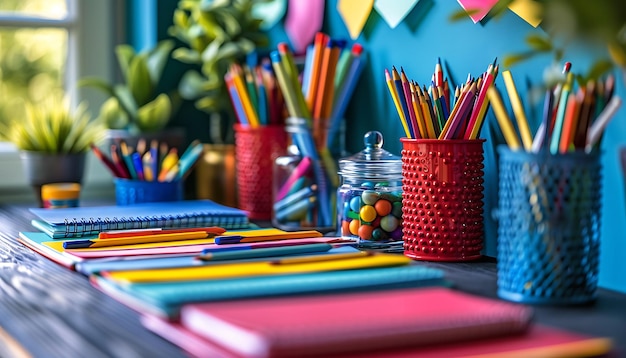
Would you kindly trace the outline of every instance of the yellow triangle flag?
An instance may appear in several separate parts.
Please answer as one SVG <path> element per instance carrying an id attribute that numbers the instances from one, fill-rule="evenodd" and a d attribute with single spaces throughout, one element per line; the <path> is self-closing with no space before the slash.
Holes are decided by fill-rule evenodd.
<path id="1" fill-rule="evenodd" d="M 353 40 L 358 38 L 373 8 L 374 0 L 338 0 L 337 9 L 348 29 L 350 36 Z"/>

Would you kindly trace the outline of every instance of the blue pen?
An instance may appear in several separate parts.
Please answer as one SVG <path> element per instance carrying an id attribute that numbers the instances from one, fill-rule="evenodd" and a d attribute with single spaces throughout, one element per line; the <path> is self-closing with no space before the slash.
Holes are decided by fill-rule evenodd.
<path id="1" fill-rule="evenodd" d="M 132 163 L 138 180 L 144 180 L 144 176 L 142 160 L 140 153 L 136 152 L 133 152 L 131 156 Z"/>
<path id="2" fill-rule="evenodd" d="M 197 258 L 206 261 L 217 261 L 243 259 L 279 256 L 285 256 L 304 253 L 324 252 L 329 251 L 332 247 L 332 245 L 325 243 L 314 243 L 316 244 L 302 245 L 296 245 L 277 247 L 269 247 L 251 250 L 240 250 L 220 252 L 212 252 L 204 253 Z"/>

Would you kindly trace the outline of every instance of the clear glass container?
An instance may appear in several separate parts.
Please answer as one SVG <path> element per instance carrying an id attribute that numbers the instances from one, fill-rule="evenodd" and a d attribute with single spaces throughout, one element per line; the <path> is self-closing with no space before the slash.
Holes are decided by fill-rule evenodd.
<path id="1" fill-rule="evenodd" d="M 339 167 L 340 185 L 337 191 L 337 224 L 340 235 L 345 238 L 357 238 L 360 246 L 366 248 L 402 248 L 402 166 L 401 157 L 393 154 L 382 148 L 383 142 L 383 135 L 377 131 L 370 131 L 364 135 L 365 149 L 354 155 L 339 160 Z"/>

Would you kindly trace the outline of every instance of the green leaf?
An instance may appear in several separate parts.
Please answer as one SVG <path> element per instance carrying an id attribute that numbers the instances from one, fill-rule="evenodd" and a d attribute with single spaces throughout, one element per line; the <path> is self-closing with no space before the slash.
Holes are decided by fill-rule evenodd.
<path id="1" fill-rule="evenodd" d="M 129 118 L 127 113 L 121 108 L 119 103 L 116 97 L 111 97 L 105 101 L 100 108 L 99 116 L 98 117 L 98 121 L 102 122 L 107 128 L 114 129 L 124 129 L 128 127 L 129 123 Z"/>
<path id="2" fill-rule="evenodd" d="M 614 65 L 610 60 L 606 59 L 601 59 L 595 62 L 594 62 L 589 71 L 587 78 L 589 80 L 596 80 L 600 78 L 605 74 L 613 69 Z"/>
<path id="3" fill-rule="evenodd" d="M 223 60 L 225 59 L 234 60 L 241 54 L 245 53 L 243 46 L 242 46 L 237 43 L 225 43 L 219 50 L 216 56 L 216 60 Z"/>
<path id="4" fill-rule="evenodd" d="M 116 85 L 114 88 L 114 95 L 119 102 L 120 106 L 128 115 L 131 121 L 136 118 L 138 106 L 129 88 L 125 86 L 121 85 Z"/>
<path id="5" fill-rule="evenodd" d="M 540 52 L 547 52 L 552 51 L 553 47 L 551 40 L 549 37 L 536 34 L 532 34 L 526 38 L 526 42 L 532 50 Z"/>
<path id="6" fill-rule="evenodd" d="M 166 94 L 161 94 L 152 101 L 139 108 L 138 112 L 137 121 L 136 123 L 139 129 L 143 132 L 151 132 L 163 129 L 169 120 L 171 113 L 171 102 L 169 98 Z"/>
<path id="7" fill-rule="evenodd" d="M 142 54 L 134 57 L 129 68 L 128 86 L 137 106 L 141 106 L 151 99 L 154 88 L 152 84 L 147 64 L 146 54 Z"/>
<path id="8" fill-rule="evenodd" d="M 194 70 L 190 70 L 185 73 L 181 79 L 179 83 L 179 92 L 182 98 L 189 100 L 194 100 L 206 94 L 207 91 L 205 87 L 206 79 L 201 74 Z"/>
<path id="9" fill-rule="evenodd" d="M 509 55 L 506 55 L 503 60 L 503 66 L 506 68 L 512 67 L 514 65 L 520 62 L 527 60 L 535 55 L 537 53 L 531 52 L 527 52 L 525 53 Z"/>
<path id="10" fill-rule="evenodd" d="M 162 75 L 165 65 L 174 46 L 174 42 L 170 40 L 165 40 L 158 43 L 156 47 L 149 52 L 147 60 L 147 66 L 151 81 L 153 86 L 156 87 L 158 84 Z"/>
<path id="11" fill-rule="evenodd" d="M 77 82 L 77 86 L 82 87 L 92 87 L 98 89 L 102 91 L 106 94 L 110 96 L 114 94 L 113 88 L 110 84 L 106 82 L 101 79 L 92 77 L 88 77 L 81 79 Z"/>
<path id="12" fill-rule="evenodd" d="M 172 53 L 172 57 L 175 59 L 185 63 L 196 64 L 202 63 L 201 62 L 201 57 L 199 53 L 186 48 L 178 48 Z"/>
<path id="13" fill-rule="evenodd" d="M 128 74 L 131 62 L 135 56 L 135 50 L 129 45 L 124 44 L 118 45 L 115 49 L 115 51 L 120 69 L 125 80 L 127 82 L 129 81 Z"/>
<path id="14" fill-rule="evenodd" d="M 214 41 L 206 47 L 206 48 L 202 53 L 201 57 L 203 62 L 208 62 L 215 61 L 215 59 L 219 51 L 222 42 Z"/>
<path id="15" fill-rule="evenodd" d="M 456 11 L 455 11 L 449 16 L 448 20 L 452 22 L 460 21 L 469 19 L 469 16 L 473 15 L 479 12 L 479 9 L 468 9 L 467 11 L 461 8 L 460 10 Z"/>

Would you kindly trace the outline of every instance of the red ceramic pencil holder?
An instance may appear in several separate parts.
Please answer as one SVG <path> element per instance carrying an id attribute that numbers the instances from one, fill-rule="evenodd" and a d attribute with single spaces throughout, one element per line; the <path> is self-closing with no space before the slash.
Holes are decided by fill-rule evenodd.
<path id="1" fill-rule="evenodd" d="M 274 160 L 278 157 L 286 154 L 287 136 L 283 126 L 266 126 L 252 127 L 235 123 L 235 148 L 238 196 L 238 207 L 248 212 L 249 219 L 270 220 L 272 215 L 273 168 Z"/>
<path id="2" fill-rule="evenodd" d="M 402 138 L 402 183 L 403 195 L 402 206 L 404 254 L 413 259 L 431 261 L 468 261 L 480 258 L 484 237 L 483 207 L 484 157 L 483 145 L 484 139 L 466 140 L 409 139 Z"/>

